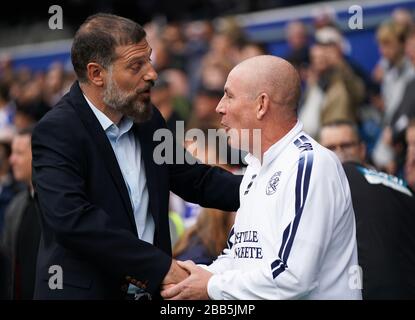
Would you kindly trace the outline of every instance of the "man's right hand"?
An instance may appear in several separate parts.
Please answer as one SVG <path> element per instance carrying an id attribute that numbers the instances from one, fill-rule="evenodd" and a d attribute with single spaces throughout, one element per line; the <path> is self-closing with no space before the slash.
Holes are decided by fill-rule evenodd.
<path id="1" fill-rule="evenodd" d="M 174 285 L 182 281 L 189 276 L 189 274 L 186 270 L 182 268 L 177 264 L 176 260 L 172 259 L 172 262 L 169 270 L 162 282 L 162 288 L 165 288 L 164 289 L 169 286 Z"/>

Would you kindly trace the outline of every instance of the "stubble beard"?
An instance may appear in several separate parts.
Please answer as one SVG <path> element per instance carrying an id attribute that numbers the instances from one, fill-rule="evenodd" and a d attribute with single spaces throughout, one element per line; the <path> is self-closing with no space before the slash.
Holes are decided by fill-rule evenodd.
<path id="1" fill-rule="evenodd" d="M 152 83 L 151 83 L 143 89 L 130 93 L 126 92 L 119 88 L 112 76 L 111 70 L 108 77 L 109 79 L 107 86 L 104 91 L 103 97 L 103 101 L 106 105 L 119 112 L 125 116 L 132 118 L 134 122 L 139 123 L 145 122 L 151 118 L 153 112 L 151 102 L 150 96 L 146 97 L 140 99 L 140 95 L 145 91 L 152 87 Z"/>

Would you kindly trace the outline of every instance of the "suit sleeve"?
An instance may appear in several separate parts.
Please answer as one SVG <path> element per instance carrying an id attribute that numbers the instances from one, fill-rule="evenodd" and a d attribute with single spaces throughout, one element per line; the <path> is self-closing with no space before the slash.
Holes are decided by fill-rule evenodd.
<path id="1" fill-rule="evenodd" d="M 173 192 L 188 202 L 197 203 L 202 207 L 219 209 L 225 211 L 236 211 L 239 207 L 239 187 L 242 177 L 231 173 L 218 167 L 213 167 L 208 165 L 200 164 L 193 165 L 187 164 L 175 164 L 170 167 L 170 185 Z"/>
<path id="2" fill-rule="evenodd" d="M 128 275 L 147 284 L 146 290 L 151 293 L 155 293 L 170 267 L 171 259 L 168 255 L 152 245 L 139 239 L 131 232 L 117 227 L 108 214 L 102 209 L 89 202 L 86 192 L 86 186 L 85 173 L 87 169 L 87 160 L 83 151 L 84 144 L 78 130 L 68 120 L 64 125 L 62 119 L 50 116 L 40 122 L 35 129 L 32 137 L 33 169 L 33 184 L 36 192 L 37 200 L 41 210 L 43 223 L 56 235 L 57 242 L 65 248 L 78 254 L 91 263 L 99 267 L 108 274 L 121 281 Z"/>
<path id="3" fill-rule="evenodd" d="M 239 207 L 239 187 L 242 180 L 242 176 L 233 174 L 221 168 L 203 164 L 198 161 L 193 157 L 178 143 L 173 139 L 174 148 L 173 163 L 169 165 L 169 180 L 171 191 L 187 201 L 201 205 L 202 207 L 213 208 L 226 211 L 236 211 Z M 166 123 L 156 108 L 154 108 L 156 125 L 159 128 L 166 128 Z M 177 156 L 178 152 L 184 154 L 182 162 Z M 191 163 L 187 163 L 186 159 L 190 159 Z"/>
<path id="4" fill-rule="evenodd" d="M 335 210 L 345 210 L 344 196 L 341 191 L 335 194 L 331 191 L 337 189 L 340 181 L 332 178 L 336 173 L 322 175 L 321 170 L 318 176 L 313 175 L 310 180 L 312 166 L 308 157 L 304 162 L 306 168 L 297 180 L 297 169 L 292 173 L 288 187 L 284 192 L 283 200 L 275 206 L 275 210 L 284 210 L 287 214 L 282 221 L 279 231 L 276 231 L 275 255 L 261 261 L 261 265 L 256 265 L 249 269 L 242 270 L 238 269 L 228 270 L 212 276 L 208 283 L 208 293 L 210 298 L 219 300 L 224 299 L 300 299 L 306 297 L 312 290 L 318 286 L 318 275 L 321 270 L 321 263 L 329 244 L 333 230 Z"/>

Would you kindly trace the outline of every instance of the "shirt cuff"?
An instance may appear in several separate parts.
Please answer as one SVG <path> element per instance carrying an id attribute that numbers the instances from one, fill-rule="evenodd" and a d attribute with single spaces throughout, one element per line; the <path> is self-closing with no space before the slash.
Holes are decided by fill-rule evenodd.
<path id="1" fill-rule="evenodd" d="M 197 264 L 197 266 L 202 268 L 212 273 L 212 272 L 209 268 L 209 266 L 202 264 Z"/>
<path id="2" fill-rule="evenodd" d="M 214 275 L 208 280 L 207 290 L 209 298 L 213 300 L 223 300 L 222 294 L 222 290 L 220 288 L 221 280 L 221 276 L 219 275 Z"/>

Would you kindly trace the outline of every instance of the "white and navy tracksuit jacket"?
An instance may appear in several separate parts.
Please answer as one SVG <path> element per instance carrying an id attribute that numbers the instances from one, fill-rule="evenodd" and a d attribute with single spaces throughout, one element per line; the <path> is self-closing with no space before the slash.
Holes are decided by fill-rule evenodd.
<path id="1" fill-rule="evenodd" d="M 211 265 L 205 268 L 214 273 L 208 283 L 208 293 L 211 299 L 362 299 L 359 285 L 353 277 L 361 278 L 353 272 L 358 270 L 357 250 L 355 230 L 355 221 L 348 181 L 341 165 L 334 153 L 324 148 L 302 131 L 302 124 L 298 121 L 296 126 L 283 138 L 272 146 L 264 153 L 262 166 L 258 159 L 249 154 L 246 159 L 249 163 L 240 188 L 241 206 L 237 213 L 235 223 L 229 236 L 228 249 Z"/>

